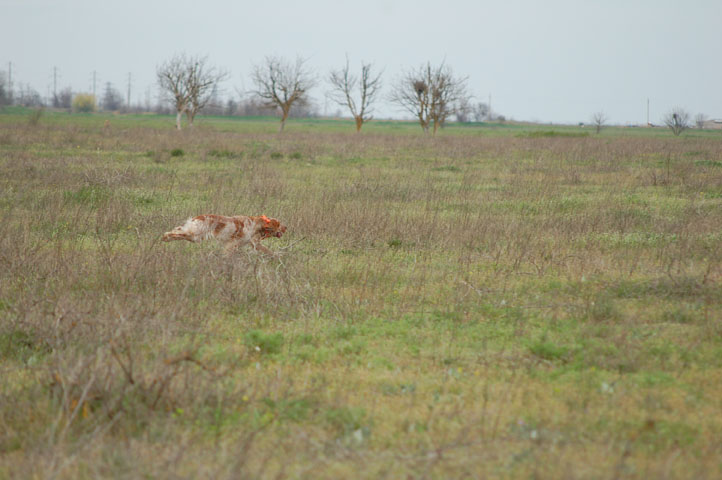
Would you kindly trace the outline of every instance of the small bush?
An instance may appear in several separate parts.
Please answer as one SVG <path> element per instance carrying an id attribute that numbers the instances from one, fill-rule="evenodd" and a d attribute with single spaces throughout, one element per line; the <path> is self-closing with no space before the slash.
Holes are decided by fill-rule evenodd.
<path id="1" fill-rule="evenodd" d="M 260 330 L 251 330 L 244 335 L 244 341 L 245 345 L 252 349 L 258 348 L 261 353 L 275 354 L 280 352 L 284 341 L 283 335 L 280 333 L 266 333 Z"/>
<path id="2" fill-rule="evenodd" d="M 77 190 L 78 191 L 66 190 L 63 194 L 64 200 L 70 202 L 79 204 L 88 205 L 92 207 L 107 200 L 109 196 L 109 192 L 104 188 L 96 186 L 84 186 Z"/>
<path id="3" fill-rule="evenodd" d="M 298 422 L 306 420 L 313 409 L 316 408 L 317 401 L 312 398 L 292 398 L 275 400 L 267 397 L 260 400 L 271 411 L 280 419 L 289 421 Z"/>
<path id="4" fill-rule="evenodd" d="M 546 340 L 546 338 L 542 338 L 528 345 L 530 352 L 540 358 L 551 361 L 562 360 L 566 358 L 569 352 L 568 348 L 563 346 L 557 345 Z"/>
<path id="5" fill-rule="evenodd" d="M 270 154 L 270 158 L 273 159 L 279 159 L 283 158 L 283 154 L 279 152 L 273 152 Z"/>
<path id="6" fill-rule="evenodd" d="M 458 167 L 453 165 L 443 165 L 445 166 L 441 166 L 432 168 L 432 171 L 439 171 L 458 172 L 462 170 Z"/>
<path id="7" fill-rule="evenodd" d="M 76 94 L 72 101 L 72 108 L 74 112 L 79 113 L 90 113 L 95 111 L 96 107 L 96 100 L 94 95 L 90 94 L 78 93 L 80 94 Z"/>
<path id="8" fill-rule="evenodd" d="M 184 156 L 184 150 L 179 148 L 177 148 L 170 151 L 170 155 L 173 157 L 180 157 Z"/>
<path id="9" fill-rule="evenodd" d="M 344 342 L 339 345 L 337 349 L 340 354 L 344 355 L 356 355 L 360 354 L 365 350 L 366 346 L 366 342 L 361 339 L 352 339 L 354 340 Z"/>
<path id="10" fill-rule="evenodd" d="M 589 319 L 596 321 L 615 320 L 619 318 L 619 313 L 611 297 L 606 294 L 599 294 L 589 306 Z"/>
<path id="11" fill-rule="evenodd" d="M 695 318 L 694 313 L 687 308 L 680 307 L 670 311 L 665 311 L 662 316 L 663 320 L 666 322 L 684 324 L 690 324 L 694 322 Z"/>
<path id="12" fill-rule="evenodd" d="M 28 124 L 33 127 L 37 126 L 44 113 L 44 107 L 39 107 L 41 108 L 33 109 L 32 111 L 28 118 Z"/>
<path id="13" fill-rule="evenodd" d="M 26 362 L 34 355 L 47 353 L 48 349 L 43 343 L 35 338 L 32 334 L 19 330 L 15 330 L 7 333 L 0 333 L 0 359 L 9 359 Z"/>
<path id="14" fill-rule="evenodd" d="M 355 407 L 339 407 L 337 408 L 331 408 L 325 412 L 325 420 L 330 425 L 341 435 L 355 432 L 362 429 L 366 436 L 370 433 L 365 425 L 368 421 L 366 412 L 363 408 Z"/>
<path id="15" fill-rule="evenodd" d="M 234 158 L 242 158 L 243 154 L 242 152 L 236 152 L 228 150 L 219 150 L 213 149 L 208 152 L 208 155 L 212 157 L 229 159 Z"/>

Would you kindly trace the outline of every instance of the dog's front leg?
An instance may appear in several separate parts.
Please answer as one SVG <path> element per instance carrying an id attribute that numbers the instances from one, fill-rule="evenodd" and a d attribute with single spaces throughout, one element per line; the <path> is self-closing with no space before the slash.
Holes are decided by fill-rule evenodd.
<path id="1" fill-rule="evenodd" d="M 269 249 L 261 244 L 260 241 L 252 242 L 252 244 L 254 249 L 263 253 L 270 256 L 275 256 L 275 254 Z"/>
<path id="2" fill-rule="evenodd" d="M 226 255 L 230 255 L 235 251 L 244 243 L 243 241 L 233 240 L 224 243 L 224 254 Z"/>
<path id="3" fill-rule="evenodd" d="M 166 242 L 176 240 L 186 240 L 195 243 L 196 241 L 194 237 L 190 234 L 182 233 L 167 232 L 162 236 L 162 241 Z"/>

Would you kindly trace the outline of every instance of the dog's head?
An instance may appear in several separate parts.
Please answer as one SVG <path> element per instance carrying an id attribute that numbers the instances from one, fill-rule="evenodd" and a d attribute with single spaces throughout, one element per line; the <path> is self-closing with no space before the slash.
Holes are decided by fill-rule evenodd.
<path id="1" fill-rule="evenodd" d="M 275 237 L 280 238 L 286 230 L 286 226 L 280 223 L 280 221 L 274 218 L 269 218 L 264 215 L 257 218 L 260 225 L 260 229 L 261 237 L 264 238 Z"/>

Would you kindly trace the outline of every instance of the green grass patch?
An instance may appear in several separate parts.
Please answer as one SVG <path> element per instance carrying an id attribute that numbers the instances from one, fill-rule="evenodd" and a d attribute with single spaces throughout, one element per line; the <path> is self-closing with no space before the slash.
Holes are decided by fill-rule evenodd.
<path id="1" fill-rule="evenodd" d="M 280 353 L 284 343 L 284 337 L 282 333 L 278 332 L 266 332 L 259 330 L 250 330 L 244 334 L 243 338 L 245 344 L 249 349 L 257 351 L 263 354 L 273 354 Z"/>
<path id="2" fill-rule="evenodd" d="M 107 202 L 110 197 L 110 193 L 107 188 L 99 186 L 92 185 L 90 186 L 84 186 L 76 190 L 67 190 L 63 192 L 64 201 L 78 204 L 85 205 L 91 208 L 96 208 L 101 204 Z"/>
<path id="3" fill-rule="evenodd" d="M 564 137 L 572 138 L 585 137 L 589 136 L 589 132 L 572 132 L 568 131 L 548 130 L 537 130 L 516 135 L 520 137 L 531 138 Z"/>

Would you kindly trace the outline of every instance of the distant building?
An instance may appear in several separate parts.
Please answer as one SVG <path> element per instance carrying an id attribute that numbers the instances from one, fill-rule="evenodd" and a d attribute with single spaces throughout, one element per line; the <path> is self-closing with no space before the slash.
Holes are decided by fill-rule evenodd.
<path id="1" fill-rule="evenodd" d="M 722 129 L 722 119 L 711 119 L 705 121 L 702 126 L 703 129 Z"/>

